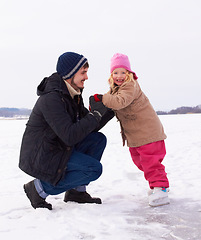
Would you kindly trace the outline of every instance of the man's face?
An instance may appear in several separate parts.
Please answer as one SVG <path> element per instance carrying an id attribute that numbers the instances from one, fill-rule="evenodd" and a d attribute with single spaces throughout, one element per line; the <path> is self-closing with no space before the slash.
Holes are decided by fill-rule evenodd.
<path id="1" fill-rule="evenodd" d="M 78 71 L 72 78 L 67 80 L 67 81 L 74 89 L 78 91 L 79 90 L 84 89 L 84 84 L 85 80 L 89 79 L 88 78 L 87 71 L 88 73 L 88 68 L 86 68 L 82 67 L 82 68 L 78 70 Z"/>

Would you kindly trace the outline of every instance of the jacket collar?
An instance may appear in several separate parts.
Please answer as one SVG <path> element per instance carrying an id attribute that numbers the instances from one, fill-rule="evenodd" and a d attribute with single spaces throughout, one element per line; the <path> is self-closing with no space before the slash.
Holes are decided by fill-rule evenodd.
<path id="1" fill-rule="evenodd" d="M 64 81 L 65 83 L 72 98 L 73 100 L 75 96 L 80 95 L 81 95 L 81 91 L 76 91 L 65 79 Z"/>

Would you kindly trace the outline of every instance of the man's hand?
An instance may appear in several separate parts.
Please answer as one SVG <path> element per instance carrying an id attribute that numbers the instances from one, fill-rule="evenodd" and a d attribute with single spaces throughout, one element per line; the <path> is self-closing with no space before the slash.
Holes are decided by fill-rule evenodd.
<path id="1" fill-rule="evenodd" d="M 90 106 L 91 110 L 91 112 L 97 112 L 99 113 L 101 117 L 106 113 L 107 109 L 101 101 L 96 102 L 95 98 L 93 97 L 95 96 L 90 96 L 89 101 Z"/>

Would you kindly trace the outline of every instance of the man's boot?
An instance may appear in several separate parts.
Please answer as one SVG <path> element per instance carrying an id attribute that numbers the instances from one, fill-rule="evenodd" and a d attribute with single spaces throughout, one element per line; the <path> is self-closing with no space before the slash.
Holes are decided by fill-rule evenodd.
<path id="1" fill-rule="evenodd" d="M 73 202 L 82 203 L 93 203 L 100 204 L 102 203 L 100 198 L 92 198 L 86 191 L 84 192 L 79 192 L 74 189 L 73 189 L 66 191 L 64 199 L 64 202 L 73 201 Z"/>
<path id="2" fill-rule="evenodd" d="M 44 198 L 40 197 L 40 196 L 36 190 L 34 183 L 34 181 L 32 181 L 26 184 L 24 184 L 24 190 L 31 203 L 32 207 L 36 209 L 37 208 L 46 208 L 50 210 L 52 210 L 52 206 L 51 204 L 46 202 Z"/>

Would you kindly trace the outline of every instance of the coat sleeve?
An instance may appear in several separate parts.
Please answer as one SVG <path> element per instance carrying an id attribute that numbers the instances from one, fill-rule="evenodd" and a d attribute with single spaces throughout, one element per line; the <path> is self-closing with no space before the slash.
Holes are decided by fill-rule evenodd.
<path id="1" fill-rule="evenodd" d="M 113 110 L 109 109 L 108 109 L 104 115 L 102 117 L 100 121 L 100 123 L 98 127 L 98 128 L 95 129 L 95 131 L 98 131 L 102 128 L 114 117 L 114 113 Z"/>
<path id="2" fill-rule="evenodd" d="M 52 92 L 43 96 L 39 99 L 40 103 L 40 110 L 45 120 L 49 125 L 58 137 L 68 146 L 72 146 L 76 144 L 82 140 L 90 133 L 96 128 L 100 125 L 99 124 L 98 120 L 91 114 L 87 112 L 86 116 L 79 121 L 75 123 L 73 122 L 71 117 L 67 111 L 66 110 L 65 105 L 62 100 L 61 97 L 59 97 L 57 93 Z"/>
<path id="3" fill-rule="evenodd" d="M 126 83 L 121 86 L 118 91 L 114 94 L 107 93 L 103 95 L 103 99 L 102 100 L 104 105 L 114 110 L 119 110 L 124 108 L 131 104 L 135 98 L 136 98 L 137 94 L 135 87 L 135 82 L 131 81 L 133 82 Z"/>

